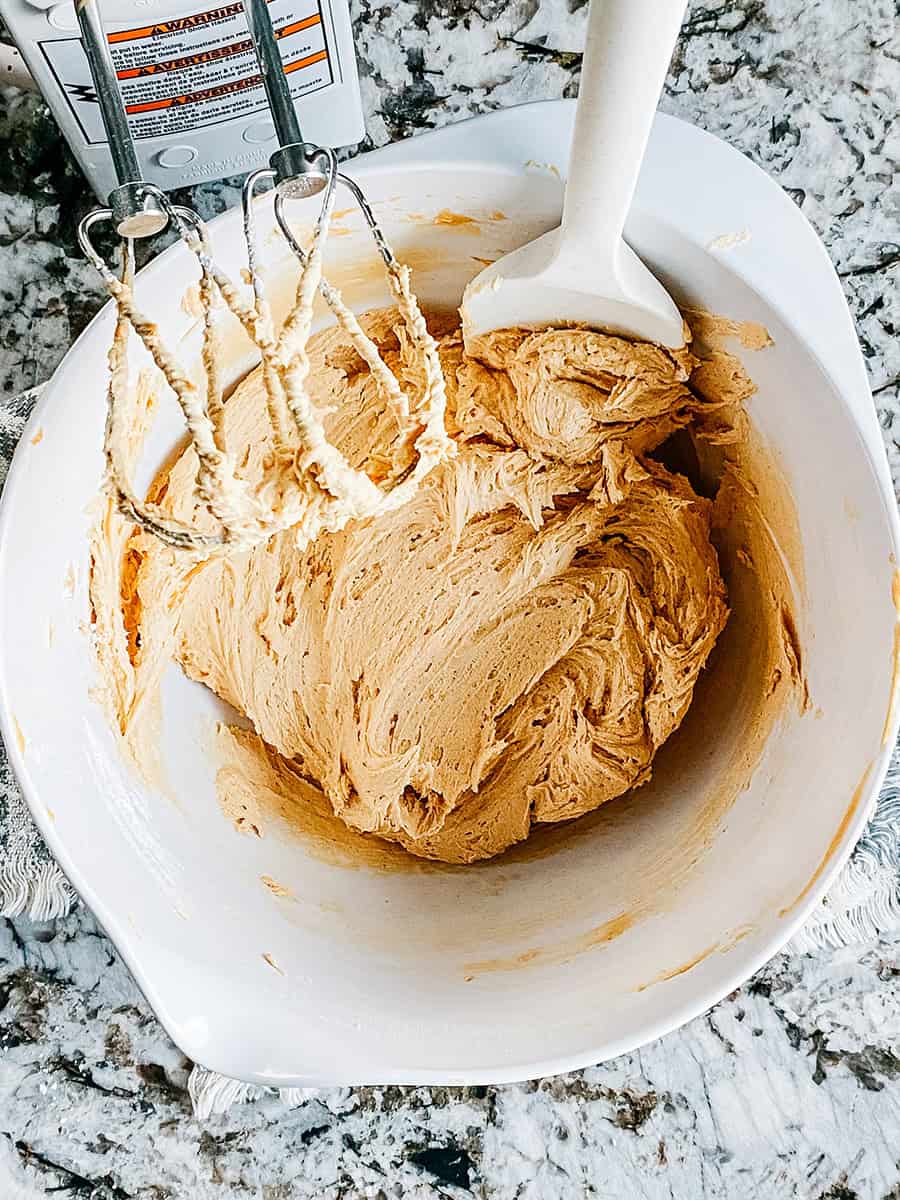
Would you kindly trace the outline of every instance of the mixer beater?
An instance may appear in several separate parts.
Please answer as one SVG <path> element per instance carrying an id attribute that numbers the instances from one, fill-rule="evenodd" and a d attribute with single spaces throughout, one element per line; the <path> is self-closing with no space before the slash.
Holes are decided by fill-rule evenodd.
<path id="1" fill-rule="evenodd" d="M 282 530 L 293 529 L 301 547 L 323 530 L 338 530 L 350 519 L 373 517 L 403 506 L 412 496 L 424 477 L 454 450 L 444 428 L 445 388 L 438 352 L 410 286 L 410 270 L 396 259 L 361 188 L 339 170 L 333 151 L 303 141 L 265 0 L 242 0 L 279 146 L 265 167 L 248 176 L 241 196 L 251 286 L 249 296 L 214 263 L 207 228 L 195 210 L 173 204 L 163 190 L 142 178 L 96 0 L 79 0 L 77 10 L 82 39 L 94 82 L 118 182 L 105 207 L 88 213 L 77 232 L 83 251 L 100 274 L 118 310 L 111 351 L 105 438 L 106 485 L 122 514 L 173 547 L 207 555 L 222 550 L 252 547 Z M 157 504 L 138 498 L 128 477 L 127 428 L 129 389 L 127 345 L 133 329 L 179 401 L 198 462 L 195 495 L 216 521 L 211 533 L 175 519 Z M 353 465 L 327 437 L 322 419 L 303 386 L 310 370 L 307 346 L 318 291 L 370 372 L 379 394 L 396 421 L 398 433 L 385 479 L 379 484 Z M 323 276 L 323 252 L 338 185 L 349 190 L 375 240 L 409 342 L 408 352 L 424 384 L 411 399 L 339 293 Z M 134 242 L 173 227 L 199 262 L 204 387 L 194 383 L 161 338 L 157 326 L 139 310 L 134 293 Z M 219 377 L 215 308 L 223 301 L 259 349 L 272 447 L 260 486 L 252 489 L 240 476 L 224 441 L 222 385 Z M 278 226 L 300 265 L 299 280 L 287 318 L 277 332 L 266 296 L 254 216 L 254 200 L 263 184 L 274 185 L 274 211 Z M 285 202 L 321 194 L 322 202 L 308 244 L 302 245 L 287 220 Z M 110 224 L 121 239 L 122 269 L 117 273 L 94 246 L 91 234 L 100 223 Z"/>

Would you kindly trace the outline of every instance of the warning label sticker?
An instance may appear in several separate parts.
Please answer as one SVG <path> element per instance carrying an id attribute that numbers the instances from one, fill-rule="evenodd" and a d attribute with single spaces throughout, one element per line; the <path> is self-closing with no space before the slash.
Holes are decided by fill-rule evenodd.
<path id="1" fill-rule="evenodd" d="M 132 134 L 137 139 L 180 134 L 266 110 L 265 95 L 242 4 L 238 2 L 142 26 L 109 32 L 107 36 Z M 321 5 L 314 0 L 269 0 L 269 7 L 291 92 L 295 99 L 329 85 L 334 78 Z M 106 141 L 99 108 L 85 55 L 79 38 L 64 38 L 40 42 L 41 50 L 62 89 L 87 141 L 94 144 Z"/>

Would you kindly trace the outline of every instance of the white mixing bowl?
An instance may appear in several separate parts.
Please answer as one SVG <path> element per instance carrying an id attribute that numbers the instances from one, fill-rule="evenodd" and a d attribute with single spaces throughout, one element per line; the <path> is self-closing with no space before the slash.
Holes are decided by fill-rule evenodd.
<path id="1" fill-rule="evenodd" d="M 832 269 L 804 220 L 777 188 L 733 151 L 695 130 L 664 117 L 658 121 L 627 237 L 679 296 L 714 312 L 764 323 L 775 346 L 744 358 L 760 390 L 749 405 L 754 424 L 777 452 L 794 499 L 804 548 L 805 597 L 798 598 L 798 622 L 812 707 L 784 712 L 744 790 L 722 799 L 720 780 L 744 749 L 746 733 L 726 699 L 716 734 L 630 799 L 611 805 L 553 852 L 465 869 L 382 871 L 330 860 L 289 835 L 248 838 L 234 831 L 216 801 L 207 724 L 223 707 L 172 667 L 165 681 L 162 753 L 178 795 L 160 795 L 130 771 L 90 690 L 96 674 L 86 634 L 89 508 L 100 478 L 105 362 L 113 317 L 104 310 L 70 352 L 41 399 L 10 473 L 0 523 L 0 679 L 3 731 L 15 771 L 49 846 L 115 942 L 171 1036 L 194 1060 L 233 1076 L 270 1084 L 497 1082 L 577 1068 L 657 1037 L 719 999 L 781 946 L 827 887 L 861 831 L 894 740 L 896 513 L 849 321 Z M 564 165 L 571 118 L 569 105 L 543 105 L 501 114 L 369 157 L 355 168 L 400 254 L 412 257 L 417 291 L 425 302 L 454 302 L 479 262 L 553 225 L 560 210 L 560 179 L 542 164 Z M 182 336 L 191 322 L 176 302 L 195 273 L 188 256 L 176 247 L 141 276 L 144 304 L 171 337 Z M 218 256 L 235 275 L 243 262 L 238 216 L 230 212 L 212 226 Z M 331 245 L 346 278 L 364 245 L 353 221 Z M 383 300 L 375 272 L 356 267 L 356 307 Z M 443 209 L 483 217 L 479 224 L 434 224 L 430 218 Z M 291 897 L 275 895 L 260 882 L 264 874 L 289 887 Z M 171 443 L 178 423 L 164 420 L 161 439 Z M 750 226 L 751 238 L 720 239 Z"/>

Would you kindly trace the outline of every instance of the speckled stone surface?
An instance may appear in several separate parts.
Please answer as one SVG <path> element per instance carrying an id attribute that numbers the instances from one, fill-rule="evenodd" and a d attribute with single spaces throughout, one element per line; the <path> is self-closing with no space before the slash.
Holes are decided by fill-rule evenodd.
<path id="1" fill-rule="evenodd" d="M 593 1070 L 522 1086 L 458 1090 L 382 1088 L 329 1093 L 289 1110 L 272 1097 L 198 1124 L 185 1091 L 189 1065 L 161 1032 L 122 964 L 87 912 L 81 908 L 62 922 L 40 925 L 20 918 L 0 926 L 0 1197 L 21 1200 L 53 1194 L 103 1198 L 428 1198 L 729 1197 L 900 1200 L 900 936 L 871 947 L 778 959 L 707 1015 L 649 1047 Z M 662 106 L 726 138 L 773 174 L 818 228 L 841 275 L 862 343 L 895 476 L 900 479 L 899 341 L 900 160 L 900 20 L 893 0 L 728 0 L 690 6 Z M 577 0 L 406 0 L 382 8 L 362 1 L 355 10 L 370 142 L 376 145 L 491 108 L 575 94 L 586 7 Z M 0 102 L 0 388 L 9 395 L 46 378 L 102 299 L 94 279 L 75 248 L 72 229 L 91 198 L 37 99 L 7 91 Z M 206 216 L 236 202 L 235 181 L 198 187 L 192 199 Z"/>

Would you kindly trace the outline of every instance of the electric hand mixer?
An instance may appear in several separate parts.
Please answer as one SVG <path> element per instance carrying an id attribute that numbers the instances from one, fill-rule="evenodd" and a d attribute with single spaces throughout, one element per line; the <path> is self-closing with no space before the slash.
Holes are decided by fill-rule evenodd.
<path id="1" fill-rule="evenodd" d="M 351 519 L 376 516 L 405 504 L 434 465 L 453 451 L 444 427 L 445 389 L 437 349 L 410 288 L 409 270 L 396 260 L 360 187 L 338 169 L 334 151 L 304 142 L 288 88 L 266 0 L 242 0 L 279 145 L 267 166 L 249 175 L 243 188 L 242 205 L 252 296 L 225 276 L 213 260 L 206 226 L 194 210 L 172 203 L 163 190 L 142 178 L 96 0 L 78 0 L 77 15 L 118 182 L 105 207 L 90 212 L 79 225 L 78 240 L 115 301 L 119 313 L 111 352 L 105 447 L 108 485 L 123 514 L 171 546 L 209 554 L 220 547 L 249 547 L 289 528 L 303 545 L 323 529 L 335 530 Z M 125 423 L 129 393 L 127 346 L 131 329 L 138 335 L 179 402 L 198 460 L 195 494 L 216 520 L 215 532 L 206 532 L 174 519 L 155 503 L 138 499 L 128 478 Z M 322 419 L 303 388 L 310 367 L 306 349 L 317 290 L 367 366 L 399 429 L 391 467 L 381 485 L 353 466 L 327 438 Z M 424 385 L 419 396 L 411 399 L 337 291 L 322 275 L 322 256 L 338 183 L 350 191 L 374 237 Z M 163 342 L 154 323 L 139 311 L 134 294 L 134 241 L 154 235 L 172 226 L 199 261 L 205 388 L 198 388 Z M 253 490 L 240 478 L 224 443 L 222 386 L 219 378 L 214 307 L 223 300 L 259 349 L 273 447 L 261 485 Z M 275 220 L 302 268 L 293 303 L 280 331 L 276 334 L 259 264 L 253 202 L 261 184 L 273 183 Z M 285 202 L 320 194 L 323 198 L 308 246 L 301 246 L 286 217 Z M 122 269 L 118 275 L 95 248 L 91 234 L 100 223 L 110 223 L 122 240 Z"/>

